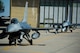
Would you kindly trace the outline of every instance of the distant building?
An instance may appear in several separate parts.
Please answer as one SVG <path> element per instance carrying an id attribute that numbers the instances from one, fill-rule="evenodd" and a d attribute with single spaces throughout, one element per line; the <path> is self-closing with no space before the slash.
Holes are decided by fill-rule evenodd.
<path id="1" fill-rule="evenodd" d="M 16 17 L 21 20 L 24 14 L 24 10 L 25 2 L 28 1 L 29 4 L 28 9 L 28 22 L 31 26 L 36 27 L 49 27 L 49 23 L 61 23 L 65 20 L 69 19 L 70 22 L 76 24 L 80 24 L 80 0 L 11 0 L 12 1 L 11 12 L 11 17 Z"/>

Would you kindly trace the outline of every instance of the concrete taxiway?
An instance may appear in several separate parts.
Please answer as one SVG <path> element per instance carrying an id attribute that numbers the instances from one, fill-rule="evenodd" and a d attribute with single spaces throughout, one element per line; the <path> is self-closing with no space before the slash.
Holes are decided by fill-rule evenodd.
<path id="1" fill-rule="evenodd" d="M 8 39 L 7 38 L 3 39 L 0 40 L 0 53 L 80 53 L 80 29 L 77 29 L 75 30 L 71 33 L 70 32 L 64 33 L 55 34 L 53 33 L 47 33 L 43 31 L 40 31 L 41 35 L 40 38 L 33 40 L 33 45 L 29 45 L 29 43 L 25 40 L 24 39 L 21 45 L 18 44 L 17 46 L 11 45 L 12 46 L 8 45 Z"/>

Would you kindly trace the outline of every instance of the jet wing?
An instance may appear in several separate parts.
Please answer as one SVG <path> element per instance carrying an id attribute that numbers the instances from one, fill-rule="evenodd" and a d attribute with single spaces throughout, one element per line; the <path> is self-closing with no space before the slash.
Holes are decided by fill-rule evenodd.
<path id="1" fill-rule="evenodd" d="M 53 28 L 32 28 L 31 30 L 35 31 L 40 30 L 53 30 Z"/>
<path id="2" fill-rule="evenodd" d="M 39 23 L 41 24 L 45 24 L 56 25 L 62 25 L 62 23 Z"/>
<path id="3" fill-rule="evenodd" d="M 80 24 L 71 24 L 74 26 L 80 26 Z"/>

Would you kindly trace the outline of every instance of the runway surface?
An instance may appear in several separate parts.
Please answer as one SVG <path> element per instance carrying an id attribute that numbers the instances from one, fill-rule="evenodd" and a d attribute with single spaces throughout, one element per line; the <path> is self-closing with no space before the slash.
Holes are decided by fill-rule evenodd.
<path id="1" fill-rule="evenodd" d="M 18 44 L 17 46 L 13 45 L 12 46 L 8 45 L 8 39 L 7 38 L 3 39 L 0 39 L 0 53 L 80 53 L 80 29 L 78 29 L 74 30 L 71 34 L 70 32 L 64 33 L 60 33 L 56 34 L 52 33 L 47 33 L 44 31 L 40 31 L 41 35 L 40 38 L 33 40 L 33 45 L 31 45 L 24 39 L 21 45 Z"/>

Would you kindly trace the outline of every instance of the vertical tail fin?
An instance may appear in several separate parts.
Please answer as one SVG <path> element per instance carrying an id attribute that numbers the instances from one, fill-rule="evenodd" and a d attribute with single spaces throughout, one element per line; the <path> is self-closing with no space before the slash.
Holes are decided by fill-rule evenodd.
<path id="1" fill-rule="evenodd" d="M 27 1 L 25 7 L 24 12 L 24 16 L 22 22 L 27 22 L 28 12 L 28 3 Z"/>
<path id="2" fill-rule="evenodd" d="M 67 22 L 70 22 L 70 15 L 71 17 L 70 13 L 71 11 L 70 10 L 70 6 L 68 6 L 68 17 Z"/>

